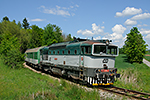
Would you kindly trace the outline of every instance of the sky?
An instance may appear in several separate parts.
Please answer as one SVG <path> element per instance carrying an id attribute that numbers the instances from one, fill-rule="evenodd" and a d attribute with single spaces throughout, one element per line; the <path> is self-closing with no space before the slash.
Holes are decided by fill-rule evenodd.
<path id="1" fill-rule="evenodd" d="M 27 19 L 30 25 L 36 25 L 44 29 L 44 26 L 45 28 L 47 24 L 55 24 L 61 28 L 62 32 L 62 34 L 69 35 L 67 34 L 71 34 L 72 38 L 73 36 L 81 38 L 85 38 L 92 39 L 92 36 L 95 40 L 102 39 L 110 39 L 114 42 L 111 43 L 118 45 L 120 47 L 124 46 L 124 42 L 126 39 L 126 34 L 130 33 L 130 31 L 133 27 L 137 27 L 141 34 L 142 34 L 143 38 L 149 46 L 146 48 L 150 49 L 150 8 L 149 3 L 150 5 L 150 0 L 0 0 L 0 18 L 2 22 L 3 17 L 7 16 L 11 22 L 12 21 L 15 20 L 17 24 L 19 20 L 22 24 L 22 22 L 24 18 L 28 18 Z"/>

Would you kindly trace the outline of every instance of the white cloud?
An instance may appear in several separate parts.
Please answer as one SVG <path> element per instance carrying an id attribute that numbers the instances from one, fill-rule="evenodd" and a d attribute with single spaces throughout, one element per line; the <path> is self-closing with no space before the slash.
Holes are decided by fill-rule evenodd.
<path id="1" fill-rule="evenodd" d="M 75 6 L 78 7 L 80 6 L 76 4 Z"/>
<path id="2" fill-rule="evenodd" d="M 92 39 L 95 40 L 100 40 L 102 38 L 99 36 L 95 38 Z"/>
<path id="3" fill-rule="evenodd" d="M 88 29 L 82 31 L 82 30 L 77 31 L 77 34 L 81 34 L 80 33 L 83 35 L 88 36 L 93 36 L 95 34 L 90 30 L 86 30 Z"/>
<path id="4" fill-rule="evenodd" d="M 148 34 L 145 38 L 149 40 L 150 38 L 150 34 Z"/>
<path id="5" fill-rule="evenodd" d="M 136 15 L 131 18 L 133 20 L 137 20 L 146 19 L 150 18 L 150 13 L 146 13 L 142 14 Z"/>
<path id="6" fill-rule="evenodd" d="M 123 36 L 122 35 L 126 29 L 126 28 L 121 25 L 116 24 L 112 29 L 113 33 L 109 35 L 111 36 L 109 37 L 113 40 L 116 40 L 123 39 Z"/>
<path id="7" fill-rule="evenodd" d="M 69 11 L 71 10 L 69 9 L 74 9 L 80 6 L 77 5 L 68 7 L 69 8 L 65 7 L 61 7 L 57 5 L 56 6 L 55 8 L 49 8 L 49 9 L 42 5 L 43 6 L 41 6 L 37 9 L 41 9 L 39 10 L 44 13 L 56 15 L 60 15 L 65 17 L 66 16 L 73 16 L 76 14 L 71 12 L 74 11 L 76 10 Z"/>
<path id="8" fill-rule="evenodd" d="M 143 25 L 138 24 L 137 27 L 149 26 L 147 24 L 143 24 Z"/>
<path id="9" fill-rule="evenodd" d="M 136 15 L 131 18 L 126 20 L 124 24 L 127 26 L 137 25 L 135 24 L 137 24 L 137 20 L 146 19 L 150 18 L 150 13 L 143 13 L 145 14 L 140 14 Z M 143 25 L 146 26 L 146 24 Z M 140 26 L 140 25 L 139 24 L 139 26 Z"/>
<path id="10" fill-rule="evenodd" d="M 33 21 L 44 21 L 46 19 L 40 19 L 36 18 L 38 19 L 33 19 L 29 20 L 32 22 Z"/>
<path id="11" fill-rule="evenodd" d="M 127 19 L 124 24 L 127 26 L 130 26 L 138 24 L 137 23 L 137 21 L 129 19 Z"/>
<path id="12" fill-rule="evenodd" d="M 150 30 L 147 30 L 142 28 L 141 30 L 140 28 L 140 33 L 143 34 L 150 34 Z"/>
<path id="13" fill-rule="evenodd" d="M 124 10 L 121 12 L 116 12 L 116 16 L 119 17 L 124 16 L 128 16 L 137 14 L 142 13 L 142 9 L 141 8 L 137 9 L 133 7 L 129 8 L 131 7 L 126 7 L 125 10 Z"/>
<path id="14" fill-rule="evenodd" d="M 87 30 L 89 29 L 83 30 L 79 30 L 78 29 L 77 34 L 81 34 L 87 36 L 92 36 L 100 34 L 104 33 L 103 32 L 104 27 L 103 25 L 100 29 L 100 26 L 97 26 L 94 22 L 92 25 L 92 30 Z"/>
<path id="15" fill-rule="evenodd" d="M 121 25 L 117 24 L 112 28 L 112 31 L 118 34 L 123 34 L 126 29 L 126 28 Z"/>

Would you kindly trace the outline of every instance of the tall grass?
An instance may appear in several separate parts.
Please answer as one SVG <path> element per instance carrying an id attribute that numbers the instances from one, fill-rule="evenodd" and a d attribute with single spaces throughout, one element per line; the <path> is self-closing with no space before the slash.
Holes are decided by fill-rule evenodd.
<path id="1" fill-rule="evenodd" d="M 81 87 L 71 84 L 68 83 L 62 79 L 54 79 L 48 76 L 47 76 L 33 72 L 31 70 L 24 68 L 16 69 L 12 69 L 9 67 L 3 64 L 0 59 L 0 100 L 58 100 L 73 100 L 71 99 L 75 100 L 79 99 L 84 100 L 99 100 L 101 99 L 98 92 L 96 91 L 89 91 L 85 90 Z"/>
<path id="2" fill-rule="evenodd" d="M 134 63 L 132 64 L 128 63 L 126 59 L 127 59 L 125 55 L 121 55 L 116 58 L 116 63 L 115 65 L 117 69 L 118 67 L 118 73 L 122 74 L 121 75 L 121 76 L 114 85 L 122 87 L 129 89 L 141 91 L 145 92 L 150 93 L 150 68 L 144 64 Z"/>

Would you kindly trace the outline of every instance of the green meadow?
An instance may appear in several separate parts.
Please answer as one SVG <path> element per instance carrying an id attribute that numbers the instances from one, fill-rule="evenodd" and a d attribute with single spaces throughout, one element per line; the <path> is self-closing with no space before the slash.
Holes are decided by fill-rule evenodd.
<path id="1" fill-rule="evenodd" d="M 53 100 L 67 100 L 74 100 L 78 99 L 87 100 L 96 100 L 105 99 L 101 97 L 99 97 L 99 93 L 94 90 L 95 91 L 88 91 L 75 85 L 67 83 L 64 79 L 59 79 L 61 80 L 51 78 L 51 77 L 36 73 L 26 68 L 14 69 L 10 68 L 10 67 L 3 64 L 1 60 L 0 61 L 0 100 L 27 100 Z M 148 93 L 150 93 L 150 68 L 144 64 L 133 63 L 133 64 L 128 63 L 125 55 L 121 54 L 116 59 L 115 67 L 118 69 L 118 73 L 122 74 L 121 75 L 121 76 L 114 85 L 119 87 L 123 87 L 127 89 L 136 90 Z"/>
<path id="2" fill-rule="evenodd" d="M 143 63 L 142 64 L 136 63 L 134 63 L 132 64 L 127 61 L 127 59 L 126 55 L 122 54 L 120 54 L 116 59 L 115 66 L 118 69 L 118 73 L 122 74 L 121 75 L 121 76 L 114 85 L 120 87 L 122 87 L 128 89 L 140 91 L 148 93 L 150 93 L 150 67 L 149 67 Z"/>
<path id="3" fill-rule="evenodd" d="M 36 73 L 26 68 L 14 69 L 12 69 L 2 63 L 0 59 L 0 100 L 75 100 L 79 99 L 84 100 L 97 100 L 104 99 L 99 96 L 99 93 L 94 90 L 92 91 L 88 91 L 75 85 L 67 83 L 64 79 L 59 79 L 61 80 L 51 78 L 51 77 Z"/>

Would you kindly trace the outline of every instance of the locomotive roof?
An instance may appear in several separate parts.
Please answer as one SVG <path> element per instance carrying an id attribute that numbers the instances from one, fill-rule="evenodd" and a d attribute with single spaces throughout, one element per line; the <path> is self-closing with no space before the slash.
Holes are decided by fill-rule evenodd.
<path id="1" fill-rule="evenodd" d="M 34 52 L 38 52 L 38 50 L 39 50 L 45 47 L 46 46 L 41 46 L 43 47 L 39 47 L 31 49 L 27 49 L 25 52 L 25 53 Z"/>
<path id="2" fill-rule="evenodd" d="M 109 41 L 109 46 L 110 45 L 112 46 L 116 46 L 117 45 L 110 44 L 110 42 L 113 42 L 110 40 L 95 40 L 81 39 L 76 39 L 76 40 L 68 42 L 57 43 L 53 44 L 47 48 L 63 48 L 67 47 L 65 48 L 74 47 L 85 46 L 89 46 L 95 43 L 97 43 L 101 45 L 106 45 L 106 41 Z"/>

